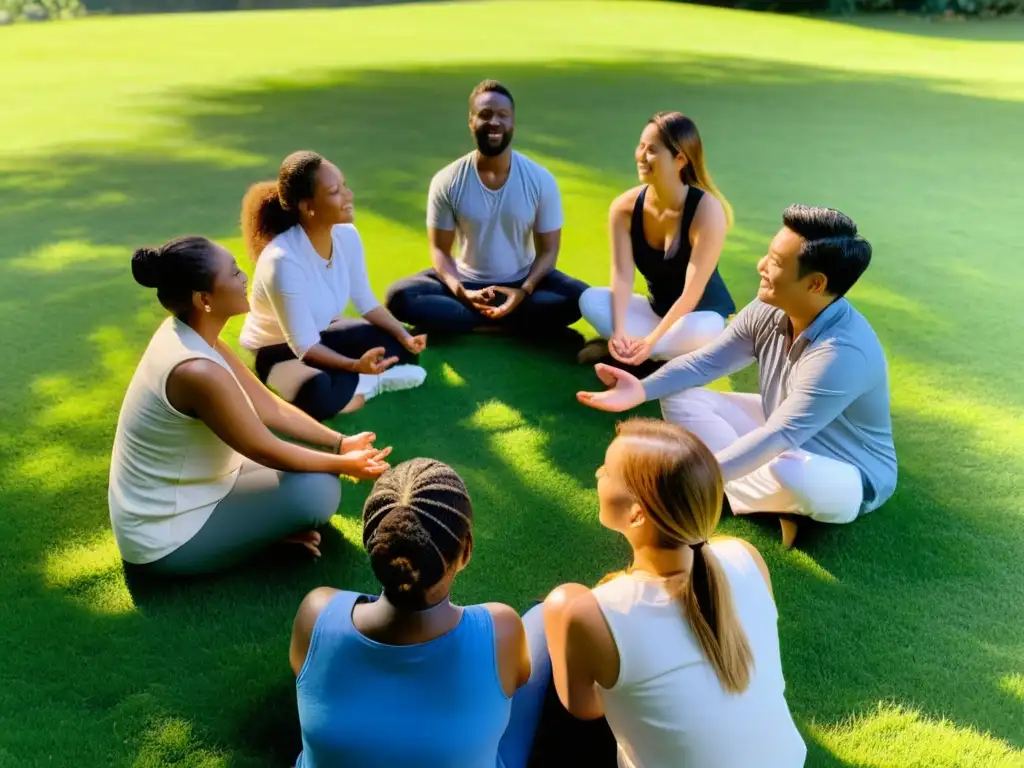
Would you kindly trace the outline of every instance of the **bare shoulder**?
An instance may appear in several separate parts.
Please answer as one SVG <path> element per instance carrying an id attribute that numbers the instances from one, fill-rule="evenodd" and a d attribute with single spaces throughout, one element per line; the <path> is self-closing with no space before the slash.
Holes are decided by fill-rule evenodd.
<path id="1" fill-rule="evenodd" d="M 295 675 L 299 675 L 305 664 L 309 650 L 312 636 L 316 623 L 323 611 L 331 600 L 340 590 L 328 587 L 320 587 L 309 592 L 300 605 L 294 621 L 291 640 L 289 648 L 289 661 Z"/>
<path id="2" fill-rule="evenodd" d="M 724 206 L 720 200 L 712 194 L 705 191 L 697 206 L 694 217 L 694 223 L 700 227 L 718 227 L 725 228 L 727 224 L 727 218 Z"/>
<path id="3" fill-rule="evenodd" d="M 318 618 L 329 603 L 341 591 L 331 587 L 318 587 L 309 592 L 300 604 L 295 621 L 296 629 L 303 628 L 310 635 Z"/>
<path id="4" fill-rule="evenodd" d="M 523 627 L 521 618 L 515 610 L 506 604 L 498 603 L 487 603 L 483 605 L 491 615 L 496 635 L 501 639 L 509 640 L 519 637 Z"/>
<path id="5" fill-rule="evenodd" d="M 183 411 L 191 410 L 195 395 L 207 395 L 228 390 L 233 386 L 237 386 L 229 373 L 224 367 L 213 360 L 205 357 L 187 359 L 175 366 L 168 376 L 166 384 L 166 393 L 173 406 Z"/>
<path id="6" fill-rule="evenodd" d="M 610 215 L 616 215 L 631 214 L 633 209 L 640 194 L 645 185 L 639 185 L 625 191 L 616 197 L 610 205 L 609 211 Z"/>
<path id="7" fill-rule="evenodd" d="M 728 536 L 715 537 L 714 541 L 734 541 L 738 543 L 748 552 L 764 579 L 770 593 L 772 593 L 772 589 L 770 573 L 766 563 L 758 549 L 751 543 L 741 538 Z"/>

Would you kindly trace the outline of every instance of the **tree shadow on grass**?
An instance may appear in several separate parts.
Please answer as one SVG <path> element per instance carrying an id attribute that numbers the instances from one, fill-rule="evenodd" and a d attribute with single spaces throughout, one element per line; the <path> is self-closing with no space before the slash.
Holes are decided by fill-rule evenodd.
<path id="1" fill-rule="evenodd" d="M 732 61 L 679 59 L 640 63 L 345 73 L 326 85 L 271 84 L 240 92 L 186 93 L 172 116 L 209 154 L 261 158 L 249 165 L 160 155 L 155 149 L 11 160 L 0 178 L 0 312 L 5 351 L 17 362 L 17 374 L 0 381 L 4 562 L 13 563 L 2 614 L 11 668 L 25 681 L 0 687 L 6 748 L 12 755 L 76 753 L 82 764 L 122 764 L 142 755 L 229 754 L 233 766 L 294 758 L 294 713 L 286 644 L 295 608 L 305 591 L 320 584 L 372 590 L 372 577 L 353 545 L 366 484 L 344 488 L 338 555 L 292 568 L 264 568 L 262 562 L 217 580 L 158 593 L 128 594 L 112 547 L 103 490 L 115 417 L 131 372 L 161 314 L 151 296 L 133 287 L 127 268 L 131 247 L 189 231 L 235 237 L 240 197 L 250 182 L 274 175 L 279 158 L 301 146 L 317 148 L 340 163 L 355 185 L 375 290 L 423 265 L 423 203 L 430 174 L 468 149 L 464 96 L 485 75 L 507 79 L 520 104 L 517 146 L 553 167 L 569 202 L 563 268 L 595 284 L 606 281 L 607 261 L 602 221 L 610 197 L 633 183 L 630 152 L 649 113 L 678 106 L 699 120 L 717 179 L 740 213 L 721 266 L 740 303 L 755 292 L 753 267 L 789 201 L 823 202 L 849 209 L 876 245 L 876 263 L 852 296 L 879 331 L 896 369 L 921 368 L 944 392 L 1021 409 L 1024 373 L 1006 363 L 1019 341 L 1012 296 L 997 288 L 1018 279 L 1022 267 L 1000 251 L 1009 236 L 985 231 L 993 250 L 969 259 L 942 259 L 978 234 L 950 212 L 1003 224 L 1021 197 L 1006 179 L 1022 159 L 1005 155 L 1000 140 L 1023 115 L 1021 105 L 938 92 L 937 85 Z M 987 432 L 926 415 L 911 403 L 896 410 L 897 439 L 903 470 L 898 495 L 881 510 L 851 526 L 817 530 L 797 553 L 780 552 L 775 531 L 746 520 L 726 520 L 725 531 L 750 538 L 764 551 L 775 580 L 790 700 L 801 724 L 837 722 L 890 697 L 1021 744 L 1021 718 L 993 681 L 1014 671 L 1018 615 L 1007 599 L 1022 589 L 1010 503 L 1021 460 L 997 453 Z M 472 338 L 430 347 L 424 389 L 388 395 L 338 424 L 348 432 L 370 427 L 404 459 L 423 454 L 449 461 L 466 477 L 477 504 L 478 550 L 455 595 L 463 603 L 502 599 L 520 609 L 562 580 L 592 581 L 625 562 L 621 543 L 597 526 L 593 477 L 617 418 L 582 409 L 573 392 L 595 386 L 592 372 L 502 339 Z M 949 178 L 969 179 L 984 196 L 970 200 Z M 980 147 L 970 138 L 980 121 L 994 138 Z M 68 660 L 69 679 L 48 674 L 56 660 Z M 41 745 L 33 717 L 53 725 Z M 824 747 L 812 746 L 821 764 L 838 764 Z M 948 155 L 947 146 L 973 146 L 971 153 Z M 732 386 L 752 390 L 749 370 Z"/>

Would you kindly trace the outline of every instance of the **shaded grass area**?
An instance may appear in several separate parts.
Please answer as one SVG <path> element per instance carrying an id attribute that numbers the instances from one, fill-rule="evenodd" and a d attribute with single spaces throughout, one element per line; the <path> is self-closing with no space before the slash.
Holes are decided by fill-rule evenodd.
<path id="1" fill-rule="evenodd" d="M 542 65 L 515 61 L 443 66 L 349 66 L 338 60 L 312 78 L 290 72 L 220 88 L 179 87 L 146 111 L 162 137 L 0 157 L 0 313 L 8 373 L 0 379 L 0 554 L 5 565 L 0 604 L 0 764 L 259 766 L 286 764 L 297 752 L 293 686 L 286 659 L 290 621 L 304 592 L 320 584 L 372 590 L 372 577 L 359 548 L 359 510 L 368 486 L 346 484 L 340 516 L 320 564 L 277 552 L 229 575 L 171 586 L 125 583 L 107 521 L 105 482 L 116 411 L 138 356 L 162 315 L 152 296 L 131 282 L 127 259 L 134 246 L 194 230 L 222 239 L 243 258 L 237 235 L 238 204 L 248 183 L 273 176 L 281 156 L 299 147 L 316 148 L 342 165 L 354 190 L 375 289 L 424 265 L 423 207 L 430 174 L 469 148 L 464 97 L 479 78 L 496 75 L 511 85 L 519 104 L 516 144 L 558 174 L 568 215 L 561 267 L 595 284 L 608 279 L 604 218 L 609 199 L 633 182 L 632 147 L 647 115 L 660 108 L 681 108 L 698 119 L 713 172 L 739 213 L 721 268 L 740 303 L 754 294 L 756 262 L 790 201 L 836 205 L 852 214 L 876 247 L 876 261 L 851 298 L 876 327 L 890 356 L 901 485 L 890 504 L 851 527 L 812 529 L 798 552 L 781 552 L 775 528 L 752 520 L 727 520 L 724 530 L 754 540 L 771 566 L 778 601 L 789 700 L 812 750 L 808 765 L 1019 765 L 1024 741 L 1022 515 L 1024 372 L 1013 362 L 1023 337 L 1012 287 L 1024 277 L 1008 224 L 1021 208 L 1020 100 L 973 98 L 952 71 L 925 80 L 860 72 L 829 56 L 829 25 L 812 26 L 823 66 L 643 49 Z M 591 581 L 624 563 L 625 549 L 597 525 L 593 477 L 615 419 L 577 407 L 572 393 L 594 383 L 590 372 L 552 354 L 492 338 L 476 338 L 430 348 L 424 389 L 387 395 L 339 425 L 348 432 L 371 427 L 404 458 L 427 454 L 452 463 L 466 478 L 478 508 L 475 560 L 456 586 L 459 601 L 505 600 L 520 609 L 561 580 Z M 611 10 L 601 7 L 573 40 L 599 49 L 616 38 Z M 377 35 L 382 46 L 397 27 L 348 26 L 349 12 L 328 16 L 346 35 Z M 412 17 L 401 29 L 407 47 L 433 45 Z M 702 11 L 665 7 L 662 24 L 685 26 Z M 722 385 L 749 391 L 756 385 L 749 370 Z M 471 10 L 504 21 L 510 5 Z"/>

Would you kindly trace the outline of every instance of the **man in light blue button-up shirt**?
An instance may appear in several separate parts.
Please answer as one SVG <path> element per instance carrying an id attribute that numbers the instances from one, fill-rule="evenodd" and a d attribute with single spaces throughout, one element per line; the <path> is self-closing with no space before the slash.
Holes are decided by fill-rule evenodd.
<path id="1" fill-rule="evenodd" d="M 791 545 L 796 534 L 796 514 L 825 522 L 845 523 L 880 506 L 895 492 L 897 464 L 891 426 L 887 365 L 882 346 L 867 320 L 843 297 L 869 265 L 872 249 L 848 217 L 832 209 L 793 205 L 783 213 L 784 225 L 757 266 L 761 279 L 758 298 L 740 312 L 721 336 L 695 352 L 677 358 L 643 381 L 611 366 L 597 366 L 598 375 L 610 389 L 602 393 L 579 392 L 579 401 L 601 410 L 623 411 L 651 399 L 660 399 L 665 419 L 690 429 L 716 453 L 726 482 L 726 493 L 734 513 L 782 512 L 784 543 Z M 759 395 L 715 392 L 700 387 L 757 361 L 759 372 Z"/>

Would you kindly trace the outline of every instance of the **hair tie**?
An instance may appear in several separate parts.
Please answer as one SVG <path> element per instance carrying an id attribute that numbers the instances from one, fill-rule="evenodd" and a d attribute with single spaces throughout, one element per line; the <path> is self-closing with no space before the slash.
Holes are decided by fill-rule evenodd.
<path id="1" fill-rule="evenodd" d="M 704 539 L 694 543 L 687 545 L 695 552 L 707 543 Z"/>

